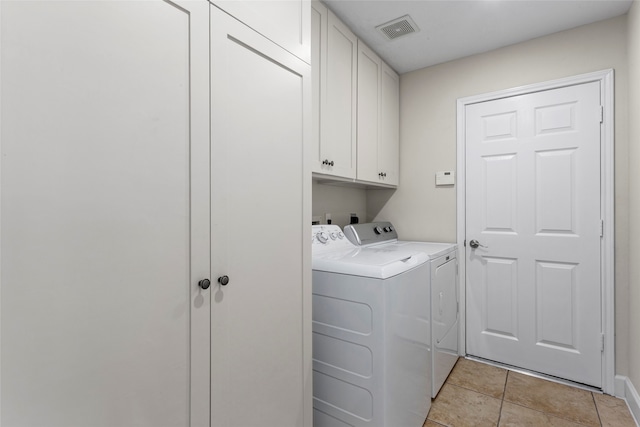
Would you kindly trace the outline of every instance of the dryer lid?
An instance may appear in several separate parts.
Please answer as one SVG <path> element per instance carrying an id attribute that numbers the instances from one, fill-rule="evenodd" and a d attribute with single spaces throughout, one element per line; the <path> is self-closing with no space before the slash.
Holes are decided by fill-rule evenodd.
<path id="1" fill-rule="evenodd" d="M 444 255 L 449 254 L 457 249 L 457 245 L 453 243 L 446 243 L 424 242 L 402 241 L 397 241 L 396 245 L 401 248 L 407 250 L 412 250 L 425 252 L 431 259 L 435 259 Z"/>

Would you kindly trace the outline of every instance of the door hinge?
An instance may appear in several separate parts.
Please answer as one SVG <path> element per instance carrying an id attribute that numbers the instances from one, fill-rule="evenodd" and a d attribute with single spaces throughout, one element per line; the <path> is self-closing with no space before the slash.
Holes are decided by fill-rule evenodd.
<path id="1" fill-rule="evenodd" d="M 600 106 L 600 110 L 599 114 L 600 118 L 599 116 L 600 123 L 603 123 L 604 119 L 604 107 L 602 106 Z"/>
<path id="2" fill-rule="evenodd" d="M 604 352 L 605 344 L 605 336 L 602 332 L 601 337 L 601 352 Z"/>
<path id="3" fill-rule="evenodd" d="M 600 237 L 603 237 L 604 233 L 604 220 L 601 219 L 600 226 Z"/>

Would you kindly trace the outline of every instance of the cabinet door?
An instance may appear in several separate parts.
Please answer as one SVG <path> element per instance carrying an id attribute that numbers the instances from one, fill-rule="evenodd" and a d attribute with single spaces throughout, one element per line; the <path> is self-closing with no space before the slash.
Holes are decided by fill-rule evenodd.
<path id="1" fill-rule="evenodd" d="M 2 110 L 0 211 L 1 251 L 1 426 L 209 426 L 209 292 L 198 287 L 197 282 L 210 274 L 209 209 L 208 5 L 204 2 L 156 1 L 134 2 L 3 1 L 0 5 Z"/>
<path id="2" fill-rule="evenodd" d="M 321 118 L 321 79 L 326 78 L 326 65 L 327 29 L 328 9 L 318 1 L 313 1 L 311 11 L 311 58 L 312 80 L 312 122 L 311 145 L 310 149 L 312 164 L 312 171 L 322 173 L 323 167 L 323 152 L 321 149 L 320 130 Z"/>
<path id="3" fill-rule="evenodd" d="M 212 426 L 311 426 L 311 370 L 310 247 L 308 240 L 311 176 L 305 165 L 310 134 L 310 66 L 213 6 L 211 10 L 212 160 L 212 262 L 214 277 L 229 276 L 226 286 L 214 281 L 212 288 Z"/>
<path id="4" fill-rule="evenodd" d="M 320 150 L 314 159 L 315 171 L 346 178 L 356 178 L 356 106 L 357 84 L 357 38 L 332 12 L 328 10 L 327 29 L 326 33 L 327 39 L 326 58 L 323 64 L 321 50 L 320 109 Z"/>
<path id="5" fill-rule="evenodd" d="M 384 185 L 398 185 L 399 156 L 399 76 L 369 48 L 362 42 L 358 40 L 358 93 L 357 112 L 358 116 L 357 127 L 357 179 Z"/>
<path id="6" fill-rule="evenodd" d="M 310 11 L 310 0 L 212 0 L 214 4 L 228 13 L 306 62 L 310 63 L 310 23 L 309 19 Z"/>
<path id="7" fill-rule="evenodd" d="M 379 154 L 378 148 L 381 137 L 381 84 L 382 62 L 378 56 L 359 40 L 358 45 L 358 58 L 357 129 L 357 176 L 358 180 L 377 182 L 382 180 L 381 170 L 378 163 Z"/>
<path id="8" fill-rule="evenodd" d="M 382 62 L 381 87 L 380 120 L 380 136 L 378 154 L 378 163 L 380 171 L 383 173 L 382 180 L 385 184 L 394 185 L 398 185 L 399 181 L 399 77 L 386 63 Z"/>

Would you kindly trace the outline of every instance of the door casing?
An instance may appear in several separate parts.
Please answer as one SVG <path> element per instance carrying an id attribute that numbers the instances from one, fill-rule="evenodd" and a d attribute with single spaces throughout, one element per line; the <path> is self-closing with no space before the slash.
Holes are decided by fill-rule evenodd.
<path id="1" fill-rule="evenodd" d="M 604 333 L 604 348 L 602 362 L 603 377 L 602 382 L 603 392 L 614 395 L 615 363 L 615 310 L 614 291 L 615 287 L 614 226 L 614 208 L 615 204 L 614 181 L 614 73 L 613 68 L 595 72 L 493 92 L 457 99 L 457 206 L 456 210 L 457 222 L 457 234 L 460 286 L 459 293 L 461 306 L 466 308 L 466 261 L 464 244 L 466 237 L 466 161 L 465 109 L 467 105 L 573 85 L 591 82 L 600 82 L 603 117 L 601 129 L 601 216 L 604 222 L 601 247 L 602 329 Z M 459 347 L 461 355 L 466 355 L 466 310 L 460 310 L 460 337 Z"/>

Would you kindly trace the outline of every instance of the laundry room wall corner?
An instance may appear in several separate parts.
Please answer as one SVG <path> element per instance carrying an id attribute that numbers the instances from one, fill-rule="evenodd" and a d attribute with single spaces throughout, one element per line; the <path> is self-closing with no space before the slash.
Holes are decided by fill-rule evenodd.
<path id="1" fill-rule="evenodd" d="M 616 336 L 628 336 L 629 320 L 629 309 L 625 301 L 628 266 L 629 218 L 627 206 L 629 178 L 628 157 L 629 144 L 628 129 L 627 16 L 622 16 L 543 37 L 515 45 L 408 73 L 401 76 L 401 186 L 385 205 L 378 217 L 390 220 L 399 225 L 402 239 L 456 241 L 456 189 L 443 191 L 435 186 L 434 177 L 436 171 L 456 168 L 456 99 L 612 68 L 615 72 L 615 158 L 616 203 L 615 210 L 616 232 Z M 616 342 L 616 373 L 626 373 L 630 363 L 625 339 Z"/>
<path id="2" fill-rule="evenodd" d="M 622 371 L 618 373 L 626 374 L 636 390 L 640 390 L 640 264 L 631 262 L 629 266 L 629 289 L 622 294 L 618 300 L 621 306 L 628 310 L 630 316 L 629 323 L 629 329 L 626 335 L 621 334 L 620 339 L 628 342 L 628 358 L 629 362 L 628 371 Z M 640 5 L 636 0 L 628 13 L 628 44 L 627 49 L 629 57 L 629 117 L 638 117 L 640 112 Z M 637 261 L 640 256 L 640 204 L 640 170 L 636 167 L 630 167 L 629 172 L 629 218 L 634 218 L 636 222 L 631 222 L 629 229 L 629 259 Z M 629 120 L 629 139 L 630 143 L 628 161 L 630 165 L 638 165 L 640 161 L 640 123 L 636 120 Z M 636 411 L 635 413 L 636 419 L 640 419 L 640 399 L 636 399 L 635 404 Z"/>

